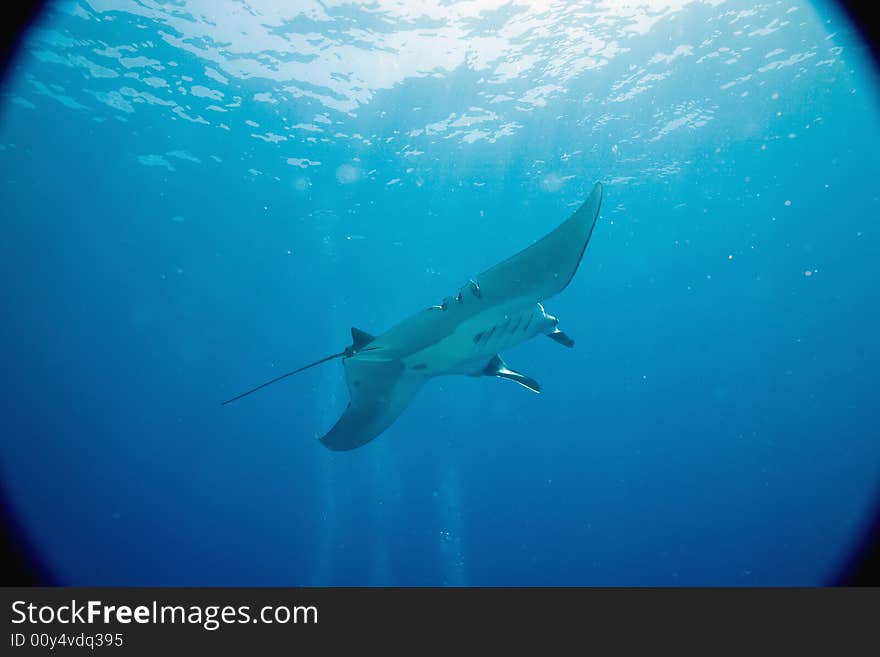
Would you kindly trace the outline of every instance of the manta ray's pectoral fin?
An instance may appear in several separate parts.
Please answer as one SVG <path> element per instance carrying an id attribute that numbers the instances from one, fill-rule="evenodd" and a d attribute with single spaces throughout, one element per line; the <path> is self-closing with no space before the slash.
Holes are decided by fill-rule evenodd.
<path id="1" fill-rule="evenodd" d="M 406 408 L 427 379 L 418 372 L 406 371 L 400 360 L 378 361 L 365 361 L 353 356 L 343 360 L 350 397 L 348 407 L 333 427 L 319 441 L 332 451 L 345 451 L 359 447 L 371 441 L 391 425 Z"/>
<path id="2" fill-rule="evenodd" d="M 531 390 L 536 393 L 540 393 L 541 390 L 540 385 L 536 380 L 528 376 L 510 369 L 502 359 L 498 355 L 494 355 L 482 373 L 487 376 L 494 376 L 511 380 Z"/>
<path id="3" fill-rule="evenodd" d="M 563 346 L 570 348 L 574 347 L 575 341 L 571 338 L 564 332 L 556 328 L 550 333 L 546 334 L 547 336 Z"/>

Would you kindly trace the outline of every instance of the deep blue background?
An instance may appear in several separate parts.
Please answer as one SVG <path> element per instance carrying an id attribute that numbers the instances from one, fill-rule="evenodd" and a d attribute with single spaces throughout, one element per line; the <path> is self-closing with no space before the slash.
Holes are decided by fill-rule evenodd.
<path id="1" fill-rule="evenodd" d="M 878 181 L 880 138 L 876 75 L 855 35 L 832 9 L 823 5 L 758 52 L 746 51 L 733 74 L 678 58 L 669 79 L 636 99 L 607 127 L 593 129 L 604 109 L 593 106 L 630 67 L 626 58 L 575 78 L 547 107 L 516 117 L 522 128 L 494 143 L 438 139 L 422 144 L 422 157 L 400 156 L 400 133 L 415 128 L 412 107 L 428 107 L 433 121 L 460 110 L 460 98 L 481 88 L 480 75 L 464 67 L 440 78 L 411 79 L 377 95 L 343 130 L 379 136 L 369 144 L 331 139 L 296 148 L 254 141 L 248 128 L 226 132 L 171 118 L 154 106 L 116 113 L 79 89 L 99 88 L 79 70 L 38 59 L 46 37 L 32 37 L 6 84 L 0 119 L 0 177 L 3 376 L 0 380 L 3 488 L 38 553 L 61 583 L 72 584 L 516 585 L 814 584 L 835 576 L 874 508 L 880 471 L 877 391 Z M 572 352 L 542 338 L 505 354 L 506 361 L 542 382 L 541 396 L 496 379 L 449 378 L 432 381 L 391 429 L 365 449 L 331 454 L 313 439 L 333 424 L 348 399 L 339 362 L 324 365 L 225 408 L 218 402 L 277 374 L 345 347 L 351 324 L 374 333 L 453 292 L 467 279 L 556 226 L 597 180 L 607 182 L 603 212 L 580 269 L 568 290 L 545 305 L 578 344 Z M 776 46 L 792 50 L 844 47 L 836 62 L 757 78 L 746 97 L 718 85 L 766 63 L 764 52 Z M 699 41 L 715 8 L 698 5 L 654 27 L 644 53 Z M 144 39 L 124 17 L 103 25 L 52 11 L 43 26 L 71 36 L 117 42 Z M 656 110 L 689 100 L 712 98 L 712 120 L 656 140 Z M 276 107 L 253 102 L 236 121 L 309 120 L 318 105 L 302 98 Z M 200 77 L 204 63 L 163 43 L 155 48 L 178 62 L 177 74 Z M 29 76 L 60 87 L 86 109 L 74 110 L 36 91 Z M 173 168 L 142 165 L 139 156 L 185 149 L 199 161 L 167 157 Z M 300 170 L 283 159 L 305 154 L 322 165 Z M 346 163 L 362 173 L 346 185 L 335 174 Z"/>

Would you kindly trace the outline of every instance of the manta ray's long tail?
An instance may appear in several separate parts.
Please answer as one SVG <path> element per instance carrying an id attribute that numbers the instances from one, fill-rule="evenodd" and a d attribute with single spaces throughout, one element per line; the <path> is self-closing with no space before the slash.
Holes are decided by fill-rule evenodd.
<path id="1" fill-rule="evenodd" d="M 346 355 L 347 351 L 343 351 L 326 357 L 292 371 L 279 376 L 256 387 L 223 402 L 221 405 L 225 405 L 242 398 L 265 387 L 277 382 L 283 379 L 333 359 Z"/>

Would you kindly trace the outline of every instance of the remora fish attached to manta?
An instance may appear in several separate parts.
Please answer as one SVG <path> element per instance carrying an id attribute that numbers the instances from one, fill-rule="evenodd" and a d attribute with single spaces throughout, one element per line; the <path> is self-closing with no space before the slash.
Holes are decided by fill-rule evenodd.
<path id="1" fill-rule="evenodd" d="M 377 337 L 352 327 L 352 344 L 342 351 L 278 377 L 223 403 L 227 404 L 277 381 L 334 358 L 342 358 L 350 396 L 349 405 L 335 425 L 319 441 L 331 450 L 350 450 L 361 446 L 377 437 L 395 421 L 429 378 L 446 375 L 492 376 L 511 380 L 535 392 L 540 392 L 540 386 L 533 378 L 512 369 L 501 359 L 499 353 L 539 335 L 546 335 L 566 347 L 573 347 L 574 341 L 558 328 L 558 320 L 546 312 L 542 303 L 566 288 L 577 270 L 597 219 L 604 187 L 597 182 L 587 200 L 568 219 L 538 241 L 469 281 L 453 296 L 415 314 Z"/>

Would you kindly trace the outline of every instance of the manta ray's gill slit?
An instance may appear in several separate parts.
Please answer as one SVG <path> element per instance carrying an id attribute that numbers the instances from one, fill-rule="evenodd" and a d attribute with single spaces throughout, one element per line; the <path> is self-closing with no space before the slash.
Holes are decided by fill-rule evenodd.
<path id="1" fill-rule="evenodd" d="M 523 320 L 523 315 L 521 315 L 516 318 L 516 322 L 510 330 L 510 334 L 515 334 L 518 330 Z"/>
<path id="2" fill-rule="evenodd" d="M 495 344 L 503 337 L 505 330 L 507 322 L 503 322 L 494 326 L 490 333 L 489 337 L 487 339 L 485 344 L 488 346 L 490 343 Z"/>
<path id="3" fill-rule="evenodd" d="M 499 330 L 497 339 L 500 341 L 506 338 L 511 337 L 514 333 L 511 327 L 514 318 L 507 316 L 505 322 L 501 325 Z"/>

